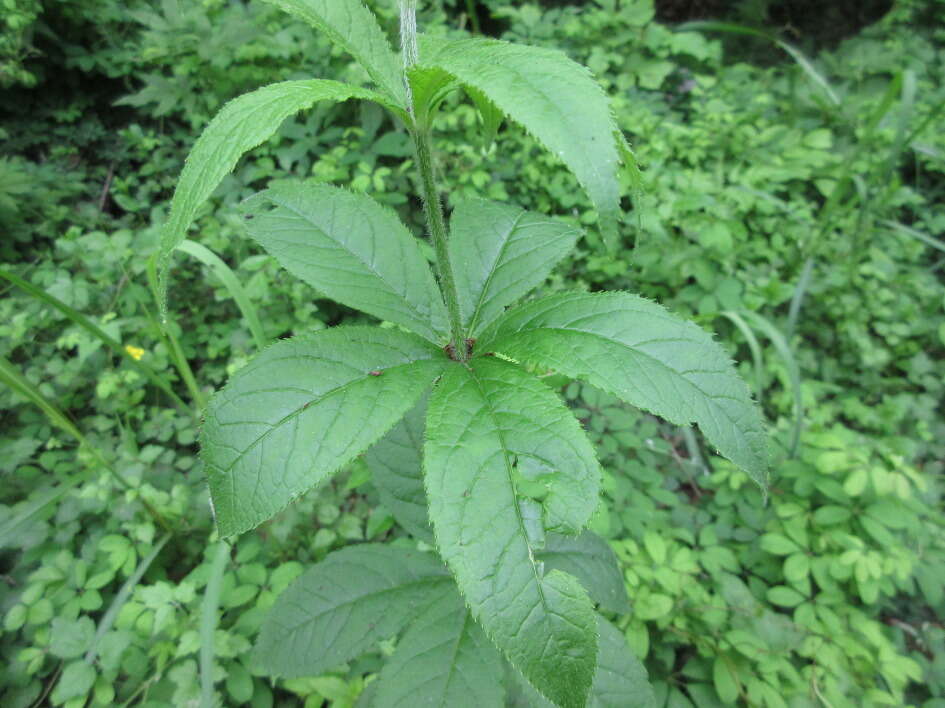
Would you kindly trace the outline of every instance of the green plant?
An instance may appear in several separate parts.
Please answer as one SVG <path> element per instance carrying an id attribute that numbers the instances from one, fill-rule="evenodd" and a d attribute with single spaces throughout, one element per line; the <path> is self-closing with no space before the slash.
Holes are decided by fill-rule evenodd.
<path id="1" fill-rule="evenodd" d="M 644 670 L 612 627 L 593 610 L 625 599 L 602 584 L 614 562 L 593 535 L 582 532 L 598 505 L 601 469 L 583 430 L 553 391 L 533 375 L 550 369 L 591 383 L 682 426 L 696 422 L 711 443 L 765 487 L 767 462 L 762 418 L 726 355 L 708 334 L 651 302 L 629 293 L 561 293 L 505 310 L 540 283 L 580 236 L 576 228 L 505 204 L 470 199 L 454 208 L 448 233 L 435 175 L 432 133 L 438 111 L 448 93 L 462 87 L 479 111 L 487 136 L 507 117 L 521 125 L 571 170 L 596 207 L 604 242 L 615 244 L 619 212 L 619 161 L 635 172 L 634 157 L 614 122 L 607 99 L 585 70 L 556 51 L 479 39 L 455 40 L 417 35 L 414 2 L 401 4 L 402 67 L 374 18 L 358 1 L 272 0 L 273 4 L 311 23 L 360 61 L 375 89 L 326 80 L 288 81 L 261 88 L 226 105 L 200 137 L 181 176 L 162 238 L 158 289 L 163 302 L 169 260 L 199 208 L 243 153 L 271 136 L 283 119 L 320 101 L 369 100 L 381 105 L 406 126 L 413 140 L 420 189 L 438 276 L 435 280 L 415 239 L 394 214 L 363 194 L 299 181 L 276 182 L 243 204 L 248 231 L 286 270 L 341 303 L 387 321 L 392 327 L 339 327 L 275 343 L 250 362 L 207 404 L 200 442 L 218 531 L 225 537 L 251 530 L 376 443 L 412 409 L 423 432 L 422 478 L 402 479 L 400 489 L 422 510 L 410 518 L 420 530 L 429 516 L 438 557 L 408 547 L 365 545 L 339 551 L 303 575 L 279 600 L 261 631 L 256 657 L 271 674 L 309 676 L 356 657 L 375 642 L 407 629 L 376 687 L 375 705 L 396 705 L 407 699 L 441 705 L 504 703 L 504 657 L 524 680 L 524 694 L 562 706 L 580 706 L 617 695 L 624 705 L 650 703 Z M 433 647 L 449 644 L 458 648 L 431 661 L 424 658 Z M 592 561 L 606 572 L 588 572 Z"/>

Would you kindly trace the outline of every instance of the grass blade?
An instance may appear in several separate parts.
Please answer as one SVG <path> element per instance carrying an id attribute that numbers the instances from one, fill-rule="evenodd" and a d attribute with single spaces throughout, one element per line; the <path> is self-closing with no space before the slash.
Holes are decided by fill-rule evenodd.
<path id="1" fill-rule="evenodd" d="M 12 548 L 19 545 L 20 537 L 24 527 L 69 490 L 86 480 L 87 474 L 78 474 L 56 486 L 49 486 L 35 493 L 24 509 L 17 514 L 0 525 L 0 548 Z"/>
<path id="2" fill-rule="evenodd" d="M 230 557 L 230 546 L 223 541 L 219 541 L 212 558 L 209 578 L 201 606 L 200 627 L 199 625 L 200 645 L 199 664 L 201 688 L 201 708 L 214 708 L 214 691 L 213 687 L 214 637 L 219 618 L 218 610 L 224 572 Z"/>
<path id="3" fill-rule="evenodd" d="M 931 247 L 940 251 L 945 252 L 945 245 L 942 241 L 910 227 L 895 221 L 887 220 L 882 220 L 880 223 L 897 232 L 915 239 Z"/>
<path id="4" fill-rule="evenodd" d="M 719 314 L 730 320 L 739 330 L 745 339 L 749 347 L 751 353 L 755 375 L 755 394 L 759 407 L 762 403 L 764 390 L 764 363 L 762 349 L 752 329 L 737 312 L 729 311 L 724 311 Z"/>
<path id="5" fill-rule="evenodd" d="M 189 240 L 185 240 L 176 248 L 197 259 L 207 267 L 211 269 L 224 285 L 236 303 L 246 321 L 258 350 L 264 349 L 266 343 L 266 338 L 256 311 L 240 282 L 230 267 L 213 252 L 201 244 Z"/>
<path id="6" fill-rule="evenodd" d="M 789 340 L 793 337 L 799 317 L 804 298 L 808 289 L 815 264 L 815 260 L 811 257 L 806 260 L 803 266 L 801 274 L 791 299 L 788 316 L 786 338 Z"/>

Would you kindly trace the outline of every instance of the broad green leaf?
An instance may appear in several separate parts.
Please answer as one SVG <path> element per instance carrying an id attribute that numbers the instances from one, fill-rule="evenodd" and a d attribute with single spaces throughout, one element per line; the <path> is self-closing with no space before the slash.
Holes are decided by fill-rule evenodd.
<path id="1" fill-rule="evenodd" d="M 406 108 L 406 97 L 402 74 L 402 63 L 392 49 L 373 13 L 364 6 L 360 0 L 264 0 L 316 28 L 354 57 L 364 68 L 373 81 L 400 107 Z"/>
<path id="2" fill-rule="evenodd" d="M 535 555 L 543 562 L 548 570 L 557 569 L 574 576 L 580 580 L 594 601 L 606 610 L 618 614 L 628 614 L 631 609 L 628 600 L 623 575 L 617 563 L 616 556 L 607 542 L 590 531 L 585 531 L 578 536 L 568 536 L 557 534 L 548 534 L 545 547 Z"/>
<path id="3" fill-rule="evenodd" d="M 429 511 L 440 553 L 449 566 L 469 606 L 489 637 L 538 690 L 563 708 L 583 706 L 596 663 L 596 631 L 591 601 L 576 579 L 558 570 L 545 574 L 523 512 L 540 495 L 546 528 L 575 532 L 586 523 L 597 504 L 600 470 L 583 430 L 557 396 L 541 382 L 509 362 L 480 357 L 465 364 L 452 364 L 430 396 L 424 454 L 424 471 L 430 506 Z M 522 492 L 526 484 L 532 499 Z"/>
<path id="4" fill-rule="evenodd" d="M 427 512 L 427 504 L 422 475 L 422 453 L 427 403 L 426 396 L 385 436 L 365 454 L 365 460 L 372 471 L 372 480 L 383 505 L 407 531 L 417 538 L 431 542 L 433 539 Z"/>
<path id="5" fill-rule="evenodd" d="M 479 38 L 452 40 L 422 36 L 420 40 L 420 65 L 438 67 L 452 74 L 465 86 L 479 92 L 516 123 L 520 124 L 572 171 L 598 210 L 601 231 L 606 241 L 612 245 L 616 242 L 620 195 L 618 172 L 621 157 L 615 125 L 607 97 L 588 71 L 559 51 Z"/>
<path id="6" fill-rule="evenodd" d="M 604 618 L 597 615 L 597 624 L 599 632 L 599 651 L 598 662 L 587 702 L 587 708 L 656 708 L 657 701 L 649 681 L 646 669 L 630 649 L 620 631 Z M 545 708 L 551 704 L 539 695 L 530 686 L 519 680 L 516 687 L 521 693 L 519 704 L 526 704 L 531 708 Z"/>
<path id="7" fill-rule="evenodd" d="M 322 100 L 339 102 L 354 98 L 376 101 L 385 105 L 389 103 L 384 97 L 372 91 L 331 80 L 302 80 L 276 83 L 243 95 L 227 103 L 211 121 L 196 142 L 187 159 L 173 197 L 170 213 L 161 235 L 159 263 L 158 296 L 162 310 L 166 309 L 167 272 L 172 254 L 182 241 L 199 208 L 211 195 L 225 176 L 231 172 L 242 155 L 271 137 L 286 118 Z"/>
<path id="8" fill-rule="evenodd" d="M 414 65 L 407 70 L 407 74 L 410 85 L 416 123 L 420 126 L 431 126 L 433 118 L 445 98 L 460 85 L 452 75 L 436 67 L 422 67 Z"/>
<path id="9" fill-rule="evenodd" d="M 336 551 L 295 580 L 279 597 L 264 622 L 254 652 L 254 660 L 270 674 L 286 677 L 317 675 L 359 656 L 378 642 L 397 633 L 429 606 L 431 600 L 441 595 L 453 585 L 444 567 L 435 555 L 390 545 L 362 544 Z"/>
<path id="10" fill-rule="evenodd" d="M 675 316 L 657 304 L 627 293 L 563 293 L 532 302 L 508 312 L 482 335 L 475 348 L 482 353 L 494 351 L 583 380 L 679 425 L 697 423 L 708 440 L 724 455 L 746 471 L 763 489 L 767 483 L 766 439 L 760 412 L 723 349 L 700 327 Z"/>
<path id="11" fill-rule="evenodd" d="M 455 589 L 450 588 L 412 624 L 398 644 L 397 649 L 380 674 L 376 696 L 371 705 L 375 708 L 412 708 L 419 706 L 434 708 L 484 708 L 503 705 L 505 690 L 501 680 L 504 668 L 501 656 L 485 635 Z"/>
<path id="12" fill-rule="evenodd" d="M 289 502 L 338 470 L 382 436 L 413 406 L 448 361 L 441 350 L 410 334 L 370 327 L 342 327 L 281 341 L 261 352 L 209 401 L 201 436 L 201 447 L 218 529 L 223 537 L 247 531 L 282 510 Z"/>
<path id="13" fill-rule="evenodd" d="M 580 232 L 577 228 L 513 206 L 484 200 L 475 199 L 460 203 L 453 212 L 448 247 L 458 293 L 460 309 L 464 324 L 472 337 L 502 313 L 503 309 L 543 282 L 551 270 L 573 247 Z"/>
<path id="14" fill-rule="evenodd" d="M 293 181 L 280 184 L 257 194 L 245 203 L 248 232 L 288 271 L 338 302 L 401 325 L 434 342 L 445 342 L 448 338 L 447 313 L 432 273 L 414 238 L 392 210 L 379 204 L 369 197 L 332 186 Z"/>

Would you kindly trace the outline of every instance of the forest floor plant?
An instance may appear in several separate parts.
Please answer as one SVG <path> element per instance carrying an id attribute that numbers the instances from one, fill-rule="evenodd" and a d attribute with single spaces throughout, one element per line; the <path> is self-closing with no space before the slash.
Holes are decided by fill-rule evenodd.
<path id="1" fill-rule="evenodd" d="M 608 99 L 586 69 L 556 51 L 477 38 L 456 40 L 417 35 L 414 0 L 401 2 L 402 63 L 361 0 L 267 0 L 326 34 L 362 64 L 374 89 L 321 79 L 280 82 L 246 94 L 225 106 L 197 141 L 180 178 L 162 239 L 157 288 L 164 307 L 169 262 L 200 207 L 245 152 L 271 137 L 284 119 L 321 101 L 368 100 L 385 108 L 410 132 L 437 276 L 431 271 L 415 238 L 393 213 L 362 193 L 299 181 L 277 181 L 243 205 L 248 231 L 284 268 L 330 298 L 390 323 L 383 327 L 342 326 L 278 342 L 261 352 L 207 403 L 200 441 L 218 533 L 224 538 L 251 530 L 376 444 L 369 456 L 376 481 L 402 525 L 428 544 L 363 544 L 337 551 L 297 579 L 280 597 L 264 624 L 256 650 L 257 663 L 275 676 L 313 676 L 357 657 L 384 639 L 399 636 L 395 652 L 370 689 L 370 705 L 500 706 L 514 698 L 535 705 L 649 705 L 654 702 L 645 671 L 616 628 L 595 610 L 624 614 L 629 608 L 614 556 L 607 544 L 584 529 L 599 503 L 601 468 L 584 430 L 555 392 L 533 374 L 552 370 L 589 383 L 679 425 L 697 424 L 709 442 L 765 488 L 767 457 L 762 416 L 722 348 L 705 331 L 632 293 L 565 292 L 506 309 L 541 283 L 581 235 L 570 225 L 505 204 L 473 199 L 456 206 L 447 225 L 434 170 L 433 120 L 448 94 L 462 89 L 474 103 L 490 136 L 505 117 L 522 126 L 571 170 L 597 209 L 602 240 L 613 245 L 618 235 L 621 160 L 635 174 L 633 155 L 613 119 Z"/>

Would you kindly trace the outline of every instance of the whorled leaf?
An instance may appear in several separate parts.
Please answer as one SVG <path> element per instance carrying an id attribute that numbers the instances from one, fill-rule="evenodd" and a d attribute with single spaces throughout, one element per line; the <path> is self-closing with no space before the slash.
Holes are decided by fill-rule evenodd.
<path id="1" fill-rule="evenodd" d="M 448 340 L 447 312 L 432 273 L 414 238 L 394 212 L 367 196 L 329 185 L 293 181 L 278 184 L 250 198 L 245 204 L 248 231 L 286 270 L 336 301 L 405 327 L 436 343 Z"/>
<path id="2" fill-rule="evenodd" d="M 747 472 L 764 489 L 767 484 L 766 438 L 761 414 L 726 353 L 710 335 L 692 323 L 675 316 L 654 302 L 626 293 L 562 293 L 525 304 L 506 313 L 482 335 L 476 347 L 481 351 L 493 351 L 583 380 L 680 426 L 696 422 L 708 440 L 725 456 Z"/>
<path id="3" fill-rule="evenodd" d="M 437 545 L 473 613 L 491 639 L 536 688 L 563 708 L 583 706 L 596 663 L 596 627 L 591 602 L 581 584 L 573 577 L 559 571 L 546 572 L 538 559 L 534 510 L 539 510 L 538 527 L 576 532 L 586 523 L 597 503 L 600 472 L 589 442 L 570 412 L 549 388 L 514 365 L 497 359 L 475 358 L 465 364 L 451 364 L 431 395 L 427 416 L 424 473 Z"/>
<path id="4" fill-rule="evenodd" d="M 452 581 L 441 561 L 435 555 L 389 545 L 363 544 L 348 547 L 330 554 L 298 578 L 279 596 L 264 622 L 254 652 L 255 662 L 272 675 L 286 677 L 317 675 L 355 658 L 378 642 L 399 632 L 445 593 L 455 594 Z"/>
<path id="5" fill-rule="evenodd" d="M 370 327 L 341 327 L 279 342 L 263 351 L 235 375 L 209 402 L 201 435 L 201 449 L 219 532 L 224 537 L 249 530 L 284 508 L 289 502 L 323 480 L 374 443 L 414 405 L 448 361 L 442 351 L 412 334 Z"/>

